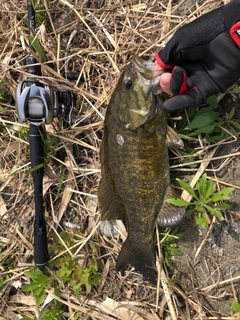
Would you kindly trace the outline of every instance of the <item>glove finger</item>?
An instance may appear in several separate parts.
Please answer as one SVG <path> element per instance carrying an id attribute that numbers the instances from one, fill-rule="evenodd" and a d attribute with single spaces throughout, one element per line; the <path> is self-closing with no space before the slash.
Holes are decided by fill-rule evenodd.
<path id="1" fill-rule="evenodd" d="M 205 98 L 202 94 L 200 90 L 196 88 L 193 88 L 186 93 L 182 95 L 178 95 L 171 98 L 167 100 L 163 103 L 163 108 L 169 112 L 175 111 L 199 105 L 205 102 Z"/>
<path id="2" fill-rule="evenodd" d="M 189 91 L 191 88 L 191 82 L 190 78 L 187 77 L 187 75 L 186 71 L 182 68 L 178 66 L 173 67 L 171 82 L 170 84 L 172 92 L 174 96 L 178 95 L 182 95 Z"/>
<path id="3" fill-rule="evenodd" d="M 156 53 L 155 56 L 155 60 L 159 66 L 163 68 L 164 69 L 172 69 L 173 67 L 173 66 L 169 64 L 165 64 L 164 62 L 160 57 L 158 53 Z"/>

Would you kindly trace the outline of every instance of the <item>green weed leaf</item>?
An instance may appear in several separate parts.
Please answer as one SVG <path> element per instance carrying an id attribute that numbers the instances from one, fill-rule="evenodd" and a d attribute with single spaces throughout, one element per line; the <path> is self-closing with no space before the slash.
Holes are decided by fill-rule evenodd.
<path id="1" fill-rule="evenodd" d="M 216 189 L 215 185 L 214 185 L 212 180 L 207 180 L 207 176 L 205 173 L 197 183 L 196 185 L 196 189 L 197 189 L 200 195 L 200 198 L 203 200 L 205 200 L 210 196 L 216 191 Z"/>
<path id="2" fill-rule="evenodd" d="M 182 188 L 185 190 L 191 195 L 195 198 L 197 199 L 197 197 L 193 189 L 189 184 L 182 180 L 178 178 L 176 178 L 176 179 Z"/>
<path id="3" fill-rule="evenodd" d="M 197 216 L 194 216 L 195 221 L 197 225 L 198 225 L 202 228 L 206 228 L 208 226 L 208 222 L 205 216 L 201 216 L 195 215 Z"/>
<path id="4" fill-rule="evenodd" d="M 232 121 L 231 119 L 230 124 L 234 126 L 238 129 L 240 129 L 240 125 L 237 121 L 233 120 Z"/>
<path id="5" fill-rule="evenodd" d="M 213 207 L 206 205 L 205 204 L 206 209 L 213 215 L 217 217 L 219 220 L 222 216 L 222 213 L 220 211 Z"/>
<path id="6" fill-rule="evenodd" d="M 228 92 L 233 93 L 240 93 L 240 87 L 239 86 L 235 86 L 234 88 L 228 90 Z"/>
<path id="7" fill-rule="evenodd" d="M 219 192 L 210 198 L 208 202 L 215 202 L 223 200 L 228 200 L 230 199 L 229 194 L 235 189 L 233 188 L 228 187 L 224 188 Z"/>
<path id="8" fill-rule="evenodd" d="M 207 105 L 213 109 L 216 109 L 218 106 L 217 96 L 215 95 L 208 97 L 206 100 Z"/>
<path id="9" fill-rule="evenodd" d="M 38 39 L 35 35 L 31 34 L 30 36 L 29 34 L 29 37 L 31 44 L 38 55 L 39 55 L 41 62 L 46 62 L 47 60 L 46 56 L 40 43 Z"/>
<path id="10" fill-rule="evenodd" d="M 230 205 L 225 203 L 221 203 L 221 204 L 215 206 L 214 208 L 220 210 L 226 210 L 231 208 L 231 206 Z"/>
<path id="11" fill-rule="evenodd" d="M 43 274 L 43 273 L 39 268 L 35 268 L 35 269 L 32 270 L 34 271 L 27 271 L 24 273 L 26 277 L 30 278 L 31 279 L 36 282 L 40 282 L 39 283 L 46 281 L 46 280 L 49 279 L 49 278 Z"/>
<path id="12" fill-rule="evenodd" d="M 190 217 L 193 213 L 195 210 L 195 208 L 191 208 L 193 209 L 187 209 L 185 213 L 185 217 Z"/>
<path id="13" fill-rule="evenodd" d="M 22 291 L 25 292 L 29 292 L 34 290 L 39 287 L 39 283 L 34 283 L 34 282 L 30 284 L 28 284 L 23 286 Z"/>
<path id="14" fill-rule="evenodd" d="M 50 286 L 53 279 L 44 275 L 42 271 L 38 268 L 35 268 L 30 271 L 24 272 L 25 276 L 31 279 L 31 283 L 24 286 L 23 285 L 22 291 L 25 292 L 33 291 L 33 295 L 36 297 L 36 301 L 37 305 L 41 305 L 43 301 L 45 296 L 46 291 Z"/>
<path id="15" fill-rule="evenodd" d="M 235 113 L 235 109 L 233 106 L 232 109 L 230 111 L 229 115 L 229 119 L 232 119 Z"/>
<path id="16" fill-rule="evenodd" d="M 57 276 L 62 279 L 62 280 L 67 281 L 69 280 L 72 272 L 71 268 L 68 269 L 68 267 L 64 267 L 56 271 Z"/>
<path id="17" fill-rule="evenodd" d="M 186 234 L 184 232 L 180 232 L 175 235 L 178 239 L 184 238 L 182 237 Z"/>
<path id="18" fill-rule="evenodd" d="M 232 305 L 232 310 L 237 313 L 238 312 L 240 312 L 240 303 L 239 303 L 235 300 L 234 299 L 232 303 L 231 307 Z"/>
<path id="19" fill-rule="evenodd" d="M 195 136 L 201 134 L 208 134 L 212 132 L 213 132 L 214 128 L 215 130 L 216 124 L 217 123 L 213 123 L 213 124 L 206 125 L 205 127 L 198 128 L 196 131 L 189 133 L 189 136 Z"/>
<path id="20" fill-rule="evenodd" d="M 44 300 L 45 296 L 46 293 L 44 289 L 42 290 L 41 290 L 36 298 L 36 303 L 38 306 L 42 304 Z"/>
<path id="21" fill-rule="evenodd" d="M 179 198 L 170 198 L 166 200 L 168 201 L 167 202 L 175 206 L 184 207 L 188 206 L 190 204 L 189 202 Z"/>
<path id="22" fill-rule="evenodd" d="M 187 128 L 190 129 L 204 128 L 209 125 L 213 123 L 217 118 L 219 116 L 219 112 L 213 111 L 209 111 L 209 109 L 205 110 L 204 111 L 206 112 L 199 113 L 194 117 L 193 121 L 189 124 Z"/>

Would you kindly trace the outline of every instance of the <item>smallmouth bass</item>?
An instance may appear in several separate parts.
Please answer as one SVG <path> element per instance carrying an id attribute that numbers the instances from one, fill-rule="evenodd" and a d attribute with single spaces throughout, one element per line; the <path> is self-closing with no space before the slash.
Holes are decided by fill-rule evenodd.
<path id="1" fill-rule="evenodd" d="M 166 227 L 172 227 L 179 224 L 185 212 L 166 203 L 167 194 L 171 192 L 170 187 L 168 146 L 177 147 L 182 147 L 182 142 L 173 131 L 167 128 L 167 113 L 161 108 L 162 102 L 161 96 L 156 94 L 159 90 L 159 78 L 154 75 L 154 63 L 145 61 L 135 56 L 121 75 L 107 108 L 104 125 L 104 135 L 100 151 L 101 171 L 102 178 L 99 185 L 98 194 L 99 203 L 101 208 L 101 220 L 121 219 L 129 235 L 123 245 L 117 260 L 116 270 L 121 270 L 129 264 L 133 265 L 143 276 L 148 281 L 155 283 L 157 278 L 155 269 L 156 257 L 154 235 L 155 222 L 157 218 L 159 226 Z"/>

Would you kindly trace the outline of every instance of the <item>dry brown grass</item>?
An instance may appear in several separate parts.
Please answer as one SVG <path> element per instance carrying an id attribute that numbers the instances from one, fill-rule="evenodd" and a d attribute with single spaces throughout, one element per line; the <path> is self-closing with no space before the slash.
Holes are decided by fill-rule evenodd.
<path id="1" fill-rule="evenodd" d="M 74 123 L 68 128 L 64 127 L 61 119 L 55 119 L 53 124 L 46 127 L 49 140 L 55 139 L 47 155 L 44 182 L 45 213 L 48 225 L 50 242 L 61 231 L 76 228 L 82 232 L 84 237 L 76 243 L 70 254 L 75 257 L 84 252 L 86 244 L 91 240 L 102 251 L 98 258 L 104 262 L 100 284 L 88 295 L 83 291 L 78 299 L 68 284 L 61 284 L 62 291 L 60 297 L 54 296 L 53 287 L 48 290 L 48 298 L 60 301 L 64 307 L 64 315 L 61 319 L 73 319 L 78 310 L 80 319 L 219 319 L 215 313 L 210 311 L 204 299 L 199 300 L 198 291 L 187 295 L 183 289 L 168 280 L 173 276 L 163 263 L 157 288 L 142 281 L 141 276 L 130 269 L 123 276 L 115 272 L 115 260 L 125 235 L 123 229 L 118 236 L 109 239 L 99 233 L 97 228 L 99 212 L 96 196 L 100 175 L 99 152 L 103 131 L 103 121 L 106 107 L 121 71 L 135 53 L 150 59 L 163 46 L 165 42 L 178 27 L 203 14 L 206 9 L 212 9 L 219 5 L 219 1 L 199 1 L 192 7 L 188 4 L 183 11 L 179 11 L 187 1 L 183 0 L 176 5 L 166 1 L 130 0 L 123 1 L 115 0 L 75 1 L 74 6 L 68 1 L 44 1 L 35 16 L 46 17 L 47 26 L 40 25 L 38 29 L 48 62 L 42 65 L 42 82 L 56 87 L 60 90 L 73 90 L 77 95 L 77 105 L 73 112 Z M 28 124 L 18 122 L 14 101 L 17 84 L 27 76 L 24 62 L 29 53 L 28 44 L 28 31 L 26 25 L 26 1 L 1 1 L 0 18 L 1 35 L 0 42 L 0 84 L 6 91 L 8 98 L 1 103 L 0 112 L 0 266 L 1 273 L 0 280 L 0 319 L 19 319 L 24 316 L 41 318 L 41 310 L 36 306 L 35 299 L 28 293 L 23 293 L 21 289 L 28 281 L 24 273 L 33 263 L 33 240 L 34 198 L 32 177 L 28 171 L 30 167 L 30 159 L 27 132 Z M 66 81 L 63 76 L 65 71 L 78 71 L 85 77 L 86 81 Z M 233 319 L 230 315 L 221 319 Z M 60 176 L 64 175 L 60 186 Z"/>

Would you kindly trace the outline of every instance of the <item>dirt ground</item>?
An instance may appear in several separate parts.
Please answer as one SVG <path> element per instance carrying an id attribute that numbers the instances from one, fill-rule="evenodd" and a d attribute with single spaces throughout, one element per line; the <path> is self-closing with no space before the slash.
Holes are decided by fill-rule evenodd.
<path id="1" fill-rule="evenodd" d="M 185 222 L 181 226 L 181 230 L 185 232 L 185 236 L 179 241 L 179 248 L 185 255 L 175 258 L 177 272 L 176 276 L 179 282 L 183 285 L 190 295 L 195 295 L 197 291 L 201 294 L 198 297 L 200 306 L 201 300 L 207 302 L 207 307 L 221 318 L 231 313 L 231 302 L 233 297 L 239 301 L 240 295 L 240 214 L 240 156 L 235 156 L 224 164 L 224 159 L 215 161 L 213 165 L 215 169 L 213 177 L 227 184 L 233 185 L 237 187 L 232 194 L 230 202 L 231 208 L 229 211 L 223 213 L 223 219 L 220 221 L 216 219 L 207 229 L 202 229 L 196 226 L 192 218 L 185 218 Z M 236 108 L 235 119 L 240 122 L 240 102 L 239 98 L 232 99 L 231 95 L 226 95 L 220 103 L 219 109 L 228 113 L 233 106 Z M 224 156 L 228 154 L 239 152 L 240 148 L 240 141 L 238 137 L 237 141 L 222 147 L 216 152 L 215 156 Z M 230 280 L 231 280 L 237 277 L 235 290 Z M 213 174 L 208 173 L 210 177 Z"/>
<path id="2" fill-rule="evenodd" d="M 227 316 L 231 311 L 231 300 L 234 295 L 239 301 L 240 251 L 239 243 L 240 239 L 239 208 L 239 198 L 240 194 L 239 190 L 235 190 L 230 202 L 232 209 L 224 213 L 224 221 L 216 221 L 211 226 L 211 230 L 207 229 L 201 229 L 194 224 L 191 218 L 185 220 L 185 222 L 180 228 L 185 232 L 185 236 L 179 242 L 179 248 L 185 254 L 181 257 L 175 257 L 176 267 L 178 271 L 176 276 L 181 284 L 184 285 L 185 289 L 194 296 L 195 291 L 201 292 L 200 297 L 208 301 L 208 306 L 209 310 L 214 310 L 221 315 Z M 239 186 L 240 170 L 239 163 L 239 159 L 235 159 L 230 165 L 226 173 L 221 176 L 222 181 Z M 238 284 L 234 291 L 230 279 L 237 277 Z M 197 252 L 203 240 L 204 244 L 199 254 Z M 220 177 L 220 173 L 216 176 Z"/>

